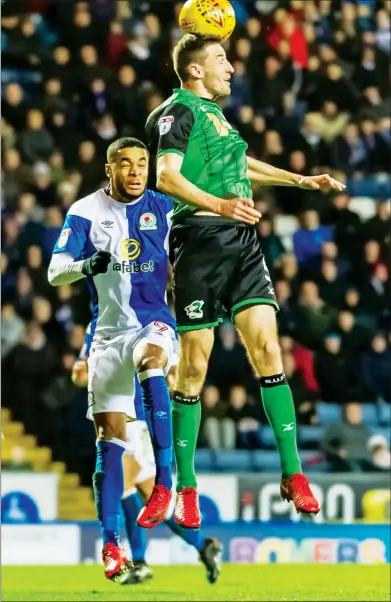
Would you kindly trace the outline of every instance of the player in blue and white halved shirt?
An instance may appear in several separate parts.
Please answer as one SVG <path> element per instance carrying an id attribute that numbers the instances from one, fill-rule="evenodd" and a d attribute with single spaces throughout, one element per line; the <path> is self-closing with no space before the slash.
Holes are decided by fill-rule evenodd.
<path id="1" fill-rule="evenodd" d="M 107 152 L 106 174 L 110 185 L 78 201 L 69 209 L 63 229 L 55 246 L 48 273 L 49 281 L 53 286 L 71 283 L 86 277 L 93 301 L 93 316 L 90 332 L 92 340 L 88 363 L 88 396 L 97 434 L 97 459 L 93 481 L 97 515 L 100 522 L 104 547 L 102 552 L 106 577 L 118 581 L 126 580 L 131 565 L 119 545 L 121 502 L 123 490 L 122 456 L 125 448 L 127 420 L 134 420 L 134 372 L 137 372 L 141 387 L 146 420 L 150 431 L 156 463 L 156 483 L 149 501 L 139 514 L 138 524 L 150 528 L 163 521 L 171 498 L 172 437 L 169 393 L 165 378 L 173 361 L 175 336 L 175 321 L 166 301 L 166 288 L 168 269 L 168 239 L 173 203 L 171 198 L 147 189 L 149 154 L 144 144 L 135 138 L 121 138 L 110 145 Z"/>

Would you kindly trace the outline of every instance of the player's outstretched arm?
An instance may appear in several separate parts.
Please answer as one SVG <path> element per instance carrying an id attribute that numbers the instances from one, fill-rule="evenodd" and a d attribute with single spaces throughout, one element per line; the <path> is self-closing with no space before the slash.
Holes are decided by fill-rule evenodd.
<path id="1" fill-rule="evenodd" d="M 345 185 L 327 174 L 315 176 L 304 176 L 280 169 L 248 156 L 248 170 L 247 175 L 250 180 L 260 182 L 266 185 L 281 186 L 296 186 L 303 189 L 310 190 L 318 190 L 326 192 L 331 191 L 337 191 L 341 192 L 345 189 Z"/>
<path id="2" fill-rule="evenodd" d="M 57 253 L 53 254 L 48 270 L 48 281 L 53 286 L 59 286 L 65 284 L 70 284 L 86 276 L 93 276 L 102 273 L 106 273 L 111 259 L 111 253 L 99 249 L 95 254 L 86 260 L 75 261 L 73 256 L 68 253 Z"/>
<path id="3" fill-rule="evenodd" d="M 227 200 L 221 199 L 202 190 L 185 178 L 180 172 L 183 161 L 183 157 L 174 152 L 166 152 L 157 159 L 157 188 L 162 192 L 184 203 L 193 205 L 203 210 L 234 219 L 250 224 L 254 224 L 259 221 L 261 214 L 253 208 L 254 204 L 251 199 L 246 199 L 238 198 Z"/>

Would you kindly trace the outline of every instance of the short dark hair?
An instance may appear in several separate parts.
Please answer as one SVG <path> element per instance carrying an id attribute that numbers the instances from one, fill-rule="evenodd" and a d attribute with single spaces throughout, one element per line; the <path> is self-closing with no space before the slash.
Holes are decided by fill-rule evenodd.
<path id="1" fill-rule="evenodd" d="M 189 79 L 188 66 L 191 61 L 195 59 L 194 55 L 201 52 L 206 47 L 211 44 L 220 44 L 221 42 L 220 38 L 216 36 L 202 36 L 191 34 L 185 34 L 179 41 L 174 48 L 173 55 L 174 68 L 181 82 L 185 82 Z"/>
<path id="2" fill-rule="evenodd" d="M 109 163 L 112 159 L 113 155 L 123 148 L 140 148 L 144 149 L 148 152 L 146 145 L 140 140 L 136 138 L 132 137 L 123 137 L 118 139 L 111 143 L 107 150 L 107 162 Z"/>

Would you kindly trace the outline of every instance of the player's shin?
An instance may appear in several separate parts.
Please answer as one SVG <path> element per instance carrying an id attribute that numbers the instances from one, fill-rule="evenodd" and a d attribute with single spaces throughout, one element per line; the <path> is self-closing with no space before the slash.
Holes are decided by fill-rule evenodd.
<path id="1" fill-rule="evenodd" d="M 145 557 L 147 542 L 146 543 L 145 531 L 136 523 L 138 515 L 144 504 L 136 488 L 134 488 L 125 492 L 122 498 L 122 508 L 125 521 L 125 526 L 128 539 L 130 546 L 133 562 L 138 561 L 145 561 Z"/>
<path id="2" fill-rule="evenodd" d="M 202 551 L 205 545 L 205 538 L 201 530 L 185 528 L 181 527 L 174 519 L 174 515 L 169 518 L 165 522 L 172 532 L 180 537 L 190 545 L 194 547 L 198 552 Z"/>
<path id="3" fill-rule="evenodd" d="M 172 429 L 170 399 L 169 393 L 163 370 L 159 369 L 150 369 L 144 371 L 139 374 L 139 379 L 141 387 L 146 422 L 147 422 L 153 446 L 156 466 L 156 485 L 162 485 L 171 491 L 172 485 L 171 467 L 172 459 Z"/>
<path id="4" fill-rule="evenodd" d="M 302 472 L 300 460 L 297 447 L 296 417 L 294 403 L 291 390 L 289 386 L 286 382 L 285 375 L 283 373 L 260 378 L 261 396 L 265 412 L 275 436 L 280 458 L 283 478 Z"/>
<path id="5" fill-rule="evenodd" d="M 173 432 L 174 448 L 177 472 L 177 491 L 191 487 L 195 489 L 197 485 L 194 464 L 195 453 L 201 419 L 201 405 L 199 396 L 185 396 L 177 391 L 173 391 L 172 414 Z"/>
<path id="6" fill-rule="evenodd" d="M 124 481 L 122 463 L 122 457 L 125 447 L 125 443 L 121 440 L 113 437 L 110 441 L 102 440 L 97 441 L 96 469 L 93 478 L 93 485 L 97 516 L 100 523 L 103 542 L 104 547 L 108 543 L 119 546 L 121 507 L 121 498 L 123 493 Z"/>

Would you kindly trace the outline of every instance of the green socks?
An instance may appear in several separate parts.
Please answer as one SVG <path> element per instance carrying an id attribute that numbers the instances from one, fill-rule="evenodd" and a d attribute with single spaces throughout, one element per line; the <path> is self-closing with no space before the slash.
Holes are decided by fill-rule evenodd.
<path id="1" fill-rule="evenodd" d="M 173 444 L 175 456 L 177 472 L 177 491 L 190 487 L 196 488 L 197 483 L 194 465 L 194 459 L 201 419 L 201 405 L 199 396 L 186 397 L 178 392 L 173 392 L 172 411 Z"/>
<path id="2" fill-rule="evenodd" d="M 290 387 L 286 382 L 284 373 L 272 376 L 260 378 L 262 403 L 267 417 L 275 435 L 277 446 L 279 453 L 283 478 L 289 477 L 293 474 L 302 472 L 301 467 L 301 462 L 298 453 L 296 438 L 296 419 L 294 403 Z"/>

